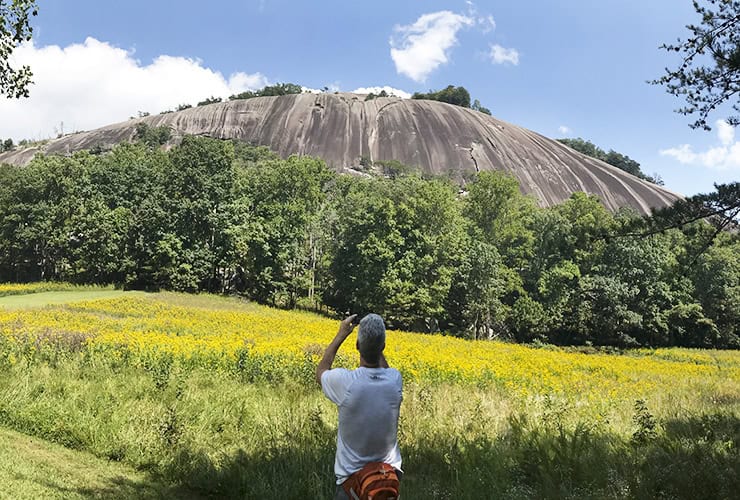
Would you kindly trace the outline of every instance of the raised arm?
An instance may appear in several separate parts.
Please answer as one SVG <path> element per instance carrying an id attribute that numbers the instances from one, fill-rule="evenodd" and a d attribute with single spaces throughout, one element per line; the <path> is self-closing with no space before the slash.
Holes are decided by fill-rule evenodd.
<path id="1" fill-rule="evenodd" d="M 321 387 L 321 376 L 325 371 L 330 370 L 338 350 L 342 344 L 354 329 L 353 321 L 357 315 L 351 315 L 343 320 L 340 324 L 339 330 L 335 337 L 325 350 L 322 358 L 317 367 L 316 376 L 316 380 Z"/>

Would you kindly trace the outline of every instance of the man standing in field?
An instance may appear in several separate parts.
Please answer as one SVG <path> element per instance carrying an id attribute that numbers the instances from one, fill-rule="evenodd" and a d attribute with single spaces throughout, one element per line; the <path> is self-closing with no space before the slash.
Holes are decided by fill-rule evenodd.
<path id="1" fill-rule="evenodd" d="M 401 457 L 397 437 L 399 414 L 402 397 L 402 378 L 397 369 L 389 368 L 383 353 L 386 337 L 385 324 L 378 314 L 369 314 L 360 321 L 356 345 L 360 358 L 360 367 L 355 370 L 331 369 L 338 349 L 354 329 L 355 314 L 341 321 L 338 333 L 327 348 L 317 368 L 316 377 L 325 395 L 339 407 L 337 446 L 334 469 L 337 480 L 336 499 L 358 499 L 370 493 L 376 498 L 396 498 L 398 494 L 398 479 L 401 473 Z"/>

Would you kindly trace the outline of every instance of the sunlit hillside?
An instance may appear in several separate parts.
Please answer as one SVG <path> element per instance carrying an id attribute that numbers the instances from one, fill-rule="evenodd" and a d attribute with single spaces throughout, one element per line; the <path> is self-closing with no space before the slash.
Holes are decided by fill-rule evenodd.
<path id="1" fill-rule="evenodd" d="M 271 482 L 284 471 L 315 479 L 294 487 L 295 494 L 329 496 L 337 410 L 323 398 L 312 377 L 321 352 L 336 332 L 338 322 L 312 314 L 282 311 L 222 297 L 164 294 L 132 294 L 39 308 L 0 309 L 0 425 L 149 470 L 175 484 L 222 494 L 258 496 L 241 474 L 259 474 Z M 709 459 L 729 470 L 737 466 L 738 412 L 740 405 L 740 354 L 734 351 L 671 349 L 631 351 L 625 354 L 570 352 L 551 346 L 537 347 L 390 331 L 387 340 L 387 360 L 404 374 L 405 390 L 399 435 L 407 469 L 404 493 L 407 498 L 445 498 L 454 491 L 462 498 L 477 498 L 467 484 L 483 470 L 492 471 L 483 481 L 517 497 L 538 497 L 553 487 L 551 474 L 563 475 L 568 481 L 556 481 L 563 494 L 574 495 L 583 488 L 617 498 L 636 496 L 637 492 L 675 491 L 682 495 L 697 488 L 721 492 L 730 485 L 706 472 L 690 484 L 676 483 L 676 476 Z M 653 469 L 654 455 L 694 457 L 677 470 Z M 356 367 L 357 358 L 351 338 L 341 349 L 337 364 Z M 606 464 L 595 470 L 589 462 L 595 456 Z"/>

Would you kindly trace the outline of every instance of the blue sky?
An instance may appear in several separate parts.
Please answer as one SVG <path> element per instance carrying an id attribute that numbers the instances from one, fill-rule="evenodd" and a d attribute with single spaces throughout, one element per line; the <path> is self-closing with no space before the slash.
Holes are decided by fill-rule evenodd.
<path id="1" fill-rule="evenodd" d="M 186 102 L 279 82 L 294 82 L 317 90 L 325 86 L 344 91 L 373 86 L 387 86 L 411 93 L 455 84 L 465 86 L 494 116 L 552 137 L 583 137 L 606 149 L 614 149 L 640 162 L 645 173 L 659 173 L 668 188 L 688 195 L 712 190 L 712 183 L 737 181 L 740 171 L 740 145 L 732 128 L 718 124 L 711 133 L 690 129 L 686 118 L 672 111 L 683 103 L 645 81 L 660 76 L 665 66 L 675 64 L 676 56 L 657 49 L 660 44 L 686 35 L 685 25 L 696 20 L 690 0 L 562 0 L 390 2 L 251 0 L 212 2 L 181 0 L 106 2 L 98 0 L 40 0 L 33 43 L 17 51 L 17 60 L 31 64 L 36 73 L 36 86 L 29 101 L 0 102 L 0 137 L 39 138 L 124 120 L 140 111 L 156 112 Z M 724 116 L 718 112 L 711 123 Z"/>

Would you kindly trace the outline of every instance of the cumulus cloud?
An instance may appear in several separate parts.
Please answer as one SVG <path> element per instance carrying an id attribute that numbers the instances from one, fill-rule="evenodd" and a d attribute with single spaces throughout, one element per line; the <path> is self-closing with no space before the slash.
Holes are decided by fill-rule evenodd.
<path id="1" fill-rule="evenodd" d="M 367 94 L 372 93 L 377 94 L 384 90 L 388 95 L 393 95 L 402 98 L 407 99 L 411 98 L 411 94 L 408 92 L 388 86 L 384 86 L 361 87 L 351 91 L 352 93 L 363 94 Z"/>
<path id="2" fill-rule="evenodd" d="M 740 141 L 735 140 L 735 128 L 723 120 L 718 120 L 716 123 L 718 139 L 720 144 L 710 148 L 703 152 L 695 152 L 690 144 L 684 144 L 676 147 L 658 151 L 661 155 L 673 157 L 680 163 L 690 165 L 696 165 L 708 168 L 720 170 L 740 169 Z"/>
<path id="3" fill-rule="evenodd" d="M 569 135 L 572 131 L 570 128 L 564 125 L 562 125 L 558 127 L 558 131 L 562 134 L 565 135 Z"/>
<path id="4" fill-rule="evenodd" d="M 661 150 L 658 152 L 663 156 L 670 156 L 674 158 L 681 163 L 686 164 L 690 164 L 696 162 L 698 155 L 692 151 L 692 145 L 684 144 L 677 147 Z"/>
<path id="5" fill-rule="evenodd" d="M 467 8 L 463 14 L 449 11 L 440 11 L 421 15 L 414 23 L 407 25 L 395 25 L 394 34 L 390 39 L 391 57 L 395 64 L 397 72 L 421 83 L 425 81 L 429 74 L 440 66 L 449 62 L 452 49 L 458 42 L 457 35 L 461 30 L 472 27 L 481 33 L 486 34 L 496 29 L 496 22 L 493 15 L 479 12 L 477 6 L 471 0 L 466 1 Z M 491 45 L 490 52 L 485 54 L 495 63 L 518 65 L 520 52 L 513 48 L 505 48 L 499 45 Z M 482 51 L 476 53 L 483 55 Z"/>
<path id="6" fill-rule="evenodd" d="M 490 47 L 489 57 L 494 64 L 502 64 L 509 63 L 513 65 L 519 65 L 519 52 L 513 48 L 506 48 L 497 44 L 495 44 Z"/>
<path id="7" fill-rule="evenodd" d="M 722 145 L 727 146 L 732 145 L 734 141 L 735 135 L 735 127 L 723 120 L 718 120 L 716 124 L 718 132 L 718 136 Z"/>
<path id="8" fill-rule="evenodd" d="M 193 104 L 209 96 L 226 97 L 232 94 L 260 88 L 268 84 L 267 78 L 259 73 L 250 74 L 239 72 L 226 77 L 218 72 L 203 66 L 201 61 L 189 58 L 161 55 L 148 65 L 136 60 L 133 53 L 92 38 L 88 38 L 82 43 L 61 47 L 56 45 L 40 47 L 31 42 L 17 48 L 13 55 L 15 64 L 28 64 L 34 72 L 34 84 L 31 88 L 31 98 L 18 100 L 0 99 L 0 137 L 43 139 L 61 131 L 62 123 L 64 132 L 91 129 L 127 119 L 141 111 L 155 113 L 185 103 Z"/>
<path id="9" fill-rule="evenodd" d="M 441 65 L 448 63 L 450 50 L 457 42 L 457 34 L 462 28 L 472 26 L 476 22 L 474 18 L 449 11 L 442 11 L 433 13 L 423 14 L 411 25 L 397 25 L 394 29 L 396 36 L 391 38 L 391 57 L 395 64 L 397 72 L 407 76 L 416 82 L 424 82 L 429 74 Z"/>

